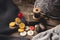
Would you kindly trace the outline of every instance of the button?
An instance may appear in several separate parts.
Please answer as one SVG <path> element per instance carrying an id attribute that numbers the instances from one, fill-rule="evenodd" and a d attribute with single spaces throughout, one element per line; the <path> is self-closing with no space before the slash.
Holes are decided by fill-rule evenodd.
<path id="1" fill-rule="evenodd" d="M 39 27 L 37 26 L 39 25 L 35 25 L 35 28 Z"/>
<path id="2" fill-rule="evenodd" d="M 30 30 L 34 30 L 36 28 L 34 26 L 30 26 L 29 28 Z"/>
<path id="3" fill-rule="evenodd" d="M 23 32 L 22 33 L 21 31 L 20 36 L 26 36 L 27 34 L 27 32 L 25 31 Z"/>
<path id="4" fill-rule="evenodd" d="M 15 22 L 18 23 L 20 23 L 21 22 L 20 18 L 16 17 L 18 18 L 15 18 Z"/>
<path id="5" fill-rule="evenodd" d="M 15 26 L 15 22 L 13 22 L 9 23 L 10 28 L 11 27 L 14 27 Z"/>
<path id="6" fill-rule="evenodd" d="M 29 30 L 29 26 L 26 26 L 26 29 L 24 30 L 28 31 Z"/>
<path id="7" fill-rule="evenodd" d="M 19 18 L 22 18 L 23 16 L 23 14 L 19 12 L 18 15 Z"/>
<path id="8" fill-rule="evenodd" d="M 24 23 L 20 23 L 19 26 L 21 28 L 25 28 L 25 24 Z"/>
<path id="9" fill-rule="evenodd" d="M 18 32 L 23 32 L 25 30 L 23 29 L 18 29 Z"/>
<path id="10" fill-rule="evenodd" d="M 31 30 L 26 33 L 30 36 L 34 35 L 34 31 L 31 31 Z"/>

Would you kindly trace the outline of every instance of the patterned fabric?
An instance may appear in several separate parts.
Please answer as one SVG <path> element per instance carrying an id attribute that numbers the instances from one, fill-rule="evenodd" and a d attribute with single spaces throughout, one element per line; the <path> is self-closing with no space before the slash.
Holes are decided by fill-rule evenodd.
<path id="1" fill-rule="evenodd" d="M 33 37 L 32 40 L 60 40 L 60 25 L 56 26 L 56 27 L 51 29 L 44 32 L 42 32 Z"/>
<path id="2" fill-rule="evenodd" d="M 36 0 L 34 6 L 35 7 L 40 7 L 42 9 L 43 13 L 46 13 L 49 17 L 49 15 L 55 17 L 60 17 L 60 0 Z"/>

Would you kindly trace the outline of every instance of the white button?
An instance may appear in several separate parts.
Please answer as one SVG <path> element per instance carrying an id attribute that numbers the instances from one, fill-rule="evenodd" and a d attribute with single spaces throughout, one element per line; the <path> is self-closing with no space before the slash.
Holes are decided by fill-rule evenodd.
<path id="1" fill-rule="evenodd" d="M 35 28 L 39 26 L 37 25 L 35 25 Z"/>
<path id="2" fill-rule="evenodd" d="M 29 26 L 26 26 L 26 29 L 24 30 L 28 31 L 29 30 Z"/>
<path id="3" fill-rule="evenodd" d="M 25 32 L 21 32 L 20 35 L 21 36 L 26 36 L 27 33 L 24 31 Z"/>
<path id="4" fill-rule="evenodd" d="M 30 36 L 34 35 L 34 31 L 31 31 L 31 30 L 26 33 Z"/>

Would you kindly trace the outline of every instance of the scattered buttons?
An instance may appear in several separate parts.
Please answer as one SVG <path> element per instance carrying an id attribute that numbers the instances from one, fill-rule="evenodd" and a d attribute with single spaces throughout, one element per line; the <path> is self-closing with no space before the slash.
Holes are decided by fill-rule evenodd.
<path id="1" fill-rule="evenodd" d="M 25 30 L 23 29 L 18 29 L 18 32 L 23 32 Z"/>
<path id="2" fill-rule="evenodd" d="M 25 28 L 25 24 L 24 23 L 20 23 L 19 26 L 21 28 Z"/>
<path id="3" fill-rule="evenodd" d="M 20 34 L 20 36 L 27 36 L 25 35 L 33 36 L 35 32 L 34 33 L 35 28 L 37 32 L 40 32 L 40 28 L 44 29 L 43 25 L 39 25 L 38 27 L 38 25 L 32 26 L 27 26 L 25 25 L 26 21 L 23 16 L 23 14 L 19 12 L 18 15 L 18 16 L 19 17 L 15 18 L 15 22 L 13 22 L 9 23 L 9 27 L 12 29 L 14 29 L 16 25 L 19 27 L 18 31 Z M 33 15 L 33 19 L 39 20 L 37 19 L 39 19 L 38 16 L 40 14 L 41 10 L 40 8 L 35 8 L 34 7 L 33 12 L 36 13 L 34 17 Z M 37 17 L 36 15 L 37 13 Z M 38 15 L 38 13 L 39 13 L 39 14 Z M 35 16 L 36 16 L 36 17 L 35 18 Z M 40 26 L 40 27 L 39 28 L 39 26 Z"/>
<path id="4" fill-rule="evenodd" d="M 26 33 L 30 36 L 34 35 L 34 31 L 31 31 L 31 30 Z"/>
<path id="5" fill-rule="evenodd" d="M 30 30 L 34 30 L 36 28 L 34 26 L 30 26 L 29 28 Z"/>
<path id="6" fill-rule="evenodd" d="M 15 26 L 15 22 L 13 22 L 9 23 L 10 28 L 11 27 L 14 27 Z"/>
<path id="7" fill-rule="evenodd" d="M 20 36 L 26 36 L 27 32 L 25 31 L 23 32 L 22 33 L 21 31 Z"/>

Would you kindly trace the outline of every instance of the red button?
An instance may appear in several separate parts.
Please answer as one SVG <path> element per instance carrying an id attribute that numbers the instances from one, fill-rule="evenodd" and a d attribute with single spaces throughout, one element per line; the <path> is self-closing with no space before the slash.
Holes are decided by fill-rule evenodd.
<path id="1" fill-rule="evenodd" d="M 22 18 L 23 16 L 23 14 L 19 12 L 18 15 L 19 18 Z"/>
<path id="2" fill-rule="evenodd" d="M 30 30 L 34 30 L 36 28 L 34 26 L 30 26 L 29 28 Z"/>

